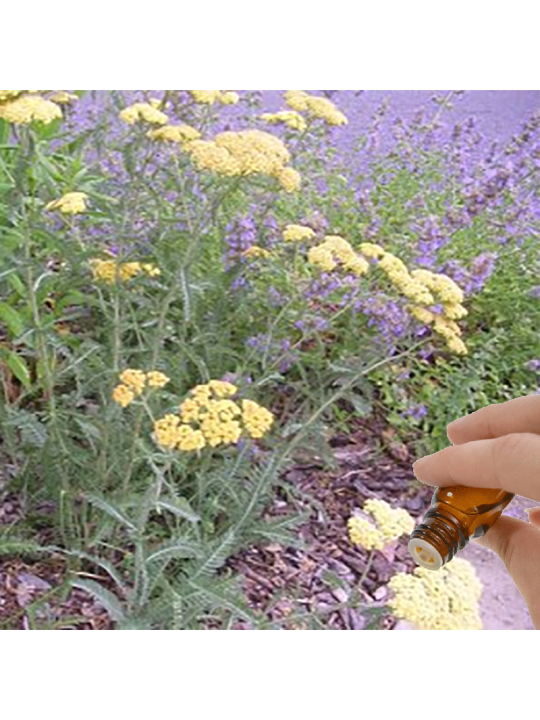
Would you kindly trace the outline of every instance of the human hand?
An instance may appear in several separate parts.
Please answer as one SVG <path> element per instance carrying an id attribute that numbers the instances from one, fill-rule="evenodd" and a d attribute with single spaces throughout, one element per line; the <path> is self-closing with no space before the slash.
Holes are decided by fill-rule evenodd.
<path id="1" fill-rule="evenodd" d="M 448 425 L 447 434 L 453 445 L 417 461 L 413 464 L 413 471 L 418 480 L 430 485 L 440 486 L 459 485 L 501 489 L 540 502 L 540 395 L 530 395 L 499 404 L 491 405 L 456 420 Z M 493 551 L 500 557 L 526 603 L 535 629 L 540 629 L 540 507 L 528 509 L 529 523 L 506 515 L 501 515 L 485 535 L 472 541 Z"/>

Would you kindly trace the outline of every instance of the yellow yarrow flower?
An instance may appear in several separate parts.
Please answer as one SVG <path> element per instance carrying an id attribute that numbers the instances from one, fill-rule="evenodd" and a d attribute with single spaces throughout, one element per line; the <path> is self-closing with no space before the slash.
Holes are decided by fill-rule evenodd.
<path id="1" fill-rule="evenodd" d="M 21 90 L 0 90 L 0 103 L 3 103 L 9 100 L 11 100 L 21 95 L 25 91 Z"/>
<path id="2" fill-rule="evenodd" d="M 225 381 L 211 380 L 207 384 L 195 386 L 184 400 L 179 407 L 179 415 L 167 416 L 156 422 L 154 428 L 154 438 L 161 446 L 187 451 L 197 450 L 207 445 L 213 448 L 223 445 L 236 444 L 245 432 L 252 438 L 261 438 L 270 428 L 274 420 L 272 413 L 251 400 L 243 400 L 239 403 L 231 399 L 238 391 L 236 386 Z"/>
<path id="3" fill-rule="evenodd" d="M 201 135 L 199 131 L 188 125 L 184 124 L 179 126 L 167 125 L 148 131 L 147 135 L 150 139 L 173 142 L 183 146 L 193 140 L 199 139 Z"/>
<path id="4" fill-rule="evenodd" d="M 238 103 L 240 98 L 239 93 L 232 91 L 226 91 L 221 93 L 218 99 L 222 104 L 227 105 L 233 105 Z"/>
<path id="5" fill-rule="evenodd" d="M 120 374 L 120 380 L 132 390 L 135 395 L 139 395 L 143 392 L 146 382 L 146 375 L 143 371 L 134 369 L 127 369 Z"/>
<path id="6" fill-rule="evenodd" d="M 8 100 L 0 104 L 0 118 L 17 125 L 27 124 L 36 121 L 48 124 L 54 120 L 59 119 L 63 117 L 61 108 L 56 104 L 37 95 L 21 95 Z"/>
<path id="7" fill-rule="evenodd" d="M 352 543 L 361 546 L 368 550 L 382 550 L 390 543 L 396 540 L 403 535 L 409 535 L 415 527 L 415 521 L 406 510 L 399 508 L 393 508 L 383 500 L 369 499 L 363 505 L 363 512 L 372 516 L 376 520 L 376 525 L 369 518 L 356 515 L 350 518 L 348 522 L 349 537 Z"/>
<path id="8" fill-rule="evenodd" d="M 330 272 L 336 268 L 337 264 L 333 258 L 332 254 L 329 249 L 328 249 L 322 245 L 311 248 L 308 252 L 308 262 L 318 267 L 326 272 Z"/>
<path id="9" fill-rule="evenodd" d="M 285 241 L 290 242 L 300 242 L 312 239 L 315 235 L 315 233 L 310 227 L 293 224 L 288 224 L 285 228 L 282 234 Z"/>
<path id="10" fill-rule="evenodd" d="M 247 248 L 242 254 L 244 257 L 257 259 L 262 258 L 262 259 L 270 257 L 271 253 L 266 249 L 259 246 L 254 245 Z"/>
<path id="11" fill-rule="evenodd" d="M 58 91 L 49 97 L 50 100 L 60 105 L 69 105 L 73 102 L 79 99 L 77 95 L 69 93 L 65 91 Z"/>
<path id="12" fill-rule="evenodd" d="M 190 154 L 192 160 L 198 169 L 207 170 L 227 176 L 246 176 L 258 174 L 263 174 L 275 177 L 286 191 L 292 191 L 298 187 L 300 180 L 299 174 L 292 168 L 285 166 L 291 158 L 288 150 L 280 139 L 268 133 L 257 130 L 247 130 L 236 132 L 228 131 L 220 133 L 212 140 L 195 140 L 189 143 L 186 149 Z"/>
<path id="13" fill-rule="evenodd" d="M 372 258 L 379 258 L 385 255 L 385 251 L 380 245 L 372 243 L 367 242 L 359 244 L 359 248 L 360 252 L 367 257 Z"/>
<path id="14" fill-rule="evenodd" d="M 60 198 L 50 202 L 45 206 L 45 210 L 58 210 L 64 214 L 76 214 L 84 212 L 86 209 L 86 202 L 88 195 L 82 192 L 69 192 Z"/>
<path id="15" fill-rule="evenodd" d="M 121 111 L 119 115 L 120 118 L 129 124 L 134 124 L 140 121 L 146 122 L 150 124 L 165 125 L 168 120 L 168 116 L 149 103 L 143 103 L 137 102 Z"/>
<path id="16" fill-rule="evenodd" d="M 305 91 L 286 91 L 284 95 L 286 103 L 291 108 L 296 111 L 302 112 L 306 111 L 313 116 L 323 120 L 331 125 L 337 126 L 347 124 L 348 121 L 345 115 L 339 111 L 335 105 L 329 99 L 317 96 L 309 95 Z"/>
<path id="17" fill-rule="evenodd" d="M 161 446 L 170 449 L 174 449 L 178 443 L 179 439 L 179 433 L 180 421 L 179 417 L 173 414 L 169 413 L 154 423 L 154 429 L 153 436 L 155 441 Z"/>
<path id="18" fill-rule="evenodd" d="M 307 123 L 304 117 L 294 110 L 289 111 L 285 110 L 274 113 L 264 113 L 260 115 L 260 119 L 271 124 L 283 124 L 292 129 L 302 132 L 306 129 Z"/>
<path id="19" fill-rule="evenodd" d="M 120 384 L 114 388 L 112 395 L 113 400 L 122 407 L 126 407 L 134 400 L 135 396 L 134 392 L 128 387 L 126 385 Z"/>
<path id="20" fill-rule="evenodd" d="M 207 90 L 191 90 L 189 91 L 196 103 L 212 105 L 217 102 L 219 102 L 225 105 L 231 105 L 239 103 L 239 94 L 233 91 Z"/>
<path id="21" fill-rule="evenodd" d="M 131 262 L 120 263 L 114 260 L 91 259 L 89 263 L 95 280 L 100 280 L 112 284 L 118 281 L 125 282 L 142 273 L 153 277 L 161 274 L 161 270 L 153 264 L 149 263 Z"/>
<path id="22" fill-rule="evenodd" d="M 203 433 L 199 430 L 195 430 L 187 425 L 179 425 L 176 435 L 176 446 L 178 450 L 185 452 L 191 452 L 200 450 L 206 446 L 206 441 Z"/>
<path id="23" fill-rule="evenodd" d="M 430 324 L 434 322 L 437 316 L 433 313 L 425 308 L 421 306 L 408 306 L 408 309 L 412 316 L 421 322 L 426 324 Z"/>
<path id="24" fill-rule="evenodd" d="M 412 623 L 418 630 L 482 630 L 482 623 L 479 610 L 479 603 L 482 593 L 482 585 L 472 565 L 464 559 L 455 558 L 436 572 L 418 566 L 412 574 L 400 573 L 391 578 L 387 586 L 394 593 L 387 603 L 397 617 Z"/>
<path id="25" fill-rule="evenodd" d="M 338 261 L 344 269 L 358 276 L 365 275 L 369 269 L 369 262 L 355 252 L 349 242 L 340 236 L 330 235 L 326 235 L 324 242 L 315 247 L 310 249 L 308 253 L 308 262 L 315 265 L 328 272 L 334 269 L 338 266 Z"/>
<path id="26" fill-rule="evenodd" d="M 249 435 L 253 438 L 261 438 L 270 428 L 274 421 L 274 417 L 272 413 L 265 408 L 250 400 L 242 400 L 242 419 L 245 427 Z"/>
<path id="27" fill-rule="evenodd" d="M 291 167 L 283 167 L 277 173 L 276 178 L 285 192 L 290 193 L 295 192 L 301 187 L 301 175 L 297 170 Z"/>
<path id="28" fill-rule="evenodd" d="M 158 371 L 150 371 L 146 374 L 146 378 L 148 386 L 154 388 L 161 388 L 165 386 L 170 380 L 165 374 Z"/>
<path id="29" fill-rule="evenodd" d="M 447 303 L 443 305 L 444 309 L 444 313 L 447 318 L 453 320 L 457 320 L 467 316 L 468 312 L 460 303 Z"/>
<path id="30" fill-rule="evenodd" d="M 449 277 L 443 274 L 439 274 L 423 269 L 417 269 L 410 274 L 420 282 L 431 290 L 438 298 L 442 303 L 457 304 L 461 303 L 464 298 L 463 290 Z"/>
<path id="31" fill-rule="evenodd" d="M 123 407 L 129 405 L 136 397 L 141 395 L 147 388 L 163 388 L 170 380 L 166 375 L 158 371 L 153 371 L 145 372 L 138 369 L 127 368 L 119 376 L 121 383 L 114 388 L 112 396 L 115 401 Z"/>

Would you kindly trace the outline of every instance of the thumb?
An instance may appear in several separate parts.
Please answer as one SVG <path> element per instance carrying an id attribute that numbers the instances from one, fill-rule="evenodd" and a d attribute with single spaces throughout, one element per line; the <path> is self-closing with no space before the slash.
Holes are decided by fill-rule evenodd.
<path id="1" fill-rule="evenodd" d="M 540 630 L 540 529 L 534 525 L 506 515 L 501 515 L 491 528 L 481 537 L 472 541 L 493 551 L 500 557 L 526 603 L 535 628 Z"/>

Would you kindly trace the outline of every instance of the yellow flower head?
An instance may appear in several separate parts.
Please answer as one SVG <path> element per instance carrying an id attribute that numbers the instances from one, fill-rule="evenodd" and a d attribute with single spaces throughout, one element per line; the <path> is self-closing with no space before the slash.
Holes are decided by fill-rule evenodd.
<path id="1" fill-rule="evenodd" d="M 49 202 L 45 207 L 46 210 L 58 210 L 64 214 L 76 214 L 84 212 L 86 209 L 86 201 L 88 197 L 84 192 L 70 192 L 56 200 Z"/>
<path id="2" fill-rule="evenodd" d="M 260 174 L 276 177 L 286 190 L 297 188 L 299 181 L 299 175 L 293 169 L 286 166 L 290 158 L 288 150 L 280 139 L 270 134 L 257 130 L 246 130 L 236 132 L 228 131 L 220 133 L 212 140 L 193 140 L 186 148 L 197 168 L 210 171 L 227 176 L 246 176 Z"/>
<path id="3" fill-rule="evenodd" d="M 399 508 L 395 509 L 383 500 L 369 499 L 364 504 L 363 513 L 371 515 L 375 519 L 376 525 L 367 517 L 355 516 L 351 517 L 348 522 L 349 535 L 351 542 L 370 550 L 374 549 L 381 550 L 387 545 L 397 539 L 404 534 L 408 535 L 412 532 L 415 526 L 414 520 L 406 510 Z"/>
<path id="4" fill-rule="evenodd" d="M 242 254 L 244 257 L 249 258 L 257 259 L 262 258 L 262 259 L 270 257 L 271 253 L 266 249 L 259 246 L 254 245 L 247 248 Z"/>
<path id="5" fill-rule="evenodd" d="M 461 319 L 468 314 L 467 310 L 459 303 L 447 303 L 443 305 L 444 309 L 444 314 L 448 319 L 455 320 Z"/>
<path id="6" fill-rule="evenodd" d="M 167 125 L 148 131 L 147 136 L 151 139 L 165 141 L 176 143 L 182 146 L 194 140 L 198 139 L 201 135 L 199 131 L 188 125 L 184 124 L 179 126 Z"/>
<path id="7" fill-rule="evenodd" d="M 379 258 L 385 256 L 385 251 L 380 245 L 372 243 L 367 242 L 359 244 L 359 248 L 360 252 L 367 257 L 372 258 Z"/>
<path id="8" fill-rule="evenodd" d="M 219 100 L 222 104 L 227 105 L 233 105 L 238 103 L 240 98 L 237 92 L 231 91 L 220 92 Z"/>
<path id="9" fill-rule="evenodd" d="M 300 188 L 301 182 L 301 175 L 297 170 L 291 167 L 283 167 L 278 172 L 276 176 L 278 181 L 285 192 L 290 193 L 296 192 Z"/>
<path id="10" fill-rule="evenodd" d="M 161 388 L 165 386 L 170 380 L 165 374 L 158 371 L 150 371 L 146 373 L 146 380 L 149 387 L 154 388 Z"/>
<path id="11" fill-rule="evenodd" d="M 21 90 L 0 90 L 0 103 L 3 103 L 9 100 L 11 100 L 21 95 L 25 91 Z"/>
<path id="12" fill-rule="evenodd" d="M 389 599 L 388 604 L 396 616 L 411 623 L 421 630 L 482 630 L 482 623 L 479 612 L 479 603 L 482 593 L 482 585 L 472 565 L 464 559 L 455 558 L 436 572 L 422 567 L 417 567 L 412 574 L 400 573 L 391 578 L 388 584 L 389 589 L 393 592 L 393 597 Z"/>
<path id="13" fill-rule="evenodd" d="M 263 113 L 260 117 L 262 120 L 271 124 L 283 124 L 292 129 L 302 132 L 306 129 L 307 125 L 305 118 L 293 109 L 289 111 L 285 110 L 274 113 Z"/>
<path id="14" fill-rule="evenodd" d="M 126 385 L 120 384 L 114 388 L 112 395 L 113 400 L 123 408 L 127 407 L 133 400 L 135 396 L 134 392 L 128 387 Z"/>
<path id="15" fill-rule="evenodd" d="M 149 103 L 135 103 L 132 105 L 127 107 L 119 113 L 119 117 L 129 124 L 134 124 L 140 121 L 146 122 L 150 124 L 164 125 L 167 123 L 168 119 L 167 115 Z"/>
<path id="16" fill-rule="evenodd" d="M 463 290 L 449 277 L 443 274 L 439 274 L 423 269 L 416 269 L 410 275 L 414 278 L 430 289 L 438 298 L 443 303 L 454 304 L 458 304 L 462 302 L 464 298 Z"/>
<path id="17" fill-rule="evenodd" d="M 69 105 L 73 102 L 79 99 L 77 95 L 69 93 L 65 91 L 58 91 L 49 97 L 51 101 L 60 105 Z"/>
<path id="18" fill-rule="evenodd" d="M 292 224 L 288 224 L 283 232 L 283 239 L 288 242 L 300 242 L 312 239 L 315 235 L 315 233 L 311 228 L 304 226 Z"/>
<path id="19" fill-rule="evenodd" d="M 120 374 L 120 380 L 133 391 L 135 395 L 139 395 L 143 392 L 146 382 L 146 375 L 143 371 L 134 369 L 127 369 Z"/>
<path id="20" fill-rule="evenodd" d="M 191 90 L 189 91 L 196 103 L 212 105 L 218 100 L 220 94 L 220 90 Z"/>
<path id="21" fill-rule="evenodd" d="M 161 446 L 170 449 L 175 448 L 179 440 L 179 434 L 180 420 L 178 416 L 172 414 L 168 414 L 154 423 L 154 431 L 153 436 L 156 442 Z"/>
<path id="22" fill-rule="evenodd" d="M 308 252 L 308 262 L 318 267 L 326 272 L 330 272 L 336 268 L 337 264 L 333 258 L 332 253 L 322 244 L 312 248 Z"/>
<path id="23" fill-rule="evenodd" d="M 224 105 L 233 105 L 239 103 L 239 94 L 233 91 L 207 90 L 189 90 L 196 103 L 203 104 L 212 105 L 218 102 Z"/>
<path id="24" fill-rule="evenodd" d="M 48 124 L 54 120 L 59 119 L 63 117 L 61 108 L 53 102 L 37 95 L 19 95 L 0 104 L 0 118 L 17 125 L 27 124 L 36 121 Z"/>
<path id="25" fill-rule="evenodd" d="M 355 252 L 349 242 L 340 236 L 332 235 L 326 235 L 324 242 L 313 248 L 308 253 L 308 262 L 316 265 L 327 272 L 333 270 L 339 264 L 346 270 L 358 276 L 365 275 L 369 269 L 369 265 L 366 260 Z"/>
<path id="26" fill-rule="evenodd" d="M 296 111 L 303 112 L 307 111 L 312 116 L 323 120 L 330 125 L 337 126 L 347 124 L 347 119 L 344 114 L 340 112 L 334 104 L 326 98 L 310 95 L 302 91 L 287 91 L 284 96 L 287 105 Z"/>
<path id="27" fill-rule="evenodd" d="M 414 306 L 408 306 L 409 311 L 416 319 L 425 324 L 429 324 L 433 323 L 436 318 L 436 315 L 422 306 Z"/>
<path id="28" fill-rule="evenodd" d="M 146 274 L 152 277 L 162 273 L 155 265 L 149 263 L 129 262 L 122 263 L 115 260 L 90 259 L 89 263 L 95 280 L 103 281 L 107 283 L 112 284 L 118 281 L 125 282 L 142 273 Z"/>
<path id="29" fill-rule="evenodd" d="M 154 439 L 162 446 L 188 452 L 198 450 L 207 445 L 212 448 L 224 445 L 236 444 L 244 433 L 253 438 L 262 438 L 274 421 L 272 413 L 251 400 L 243 400 L 239 403 L 231 399 L 238 391 L 237 386 L 224 381 L 212 380 L 205 384 L 194 387 L 179 407 L 179 415 L 167 415 L 154 425 Z"/>
<path id="30" fill-rule="evenodd" d="M 261 438 L 270 428 L 274 421 L 274 417 L 272 413 L 265 408 L 250 400 L 242 400 L 242 419 L 245 427 L 249 435 L 253 438 Z"/>

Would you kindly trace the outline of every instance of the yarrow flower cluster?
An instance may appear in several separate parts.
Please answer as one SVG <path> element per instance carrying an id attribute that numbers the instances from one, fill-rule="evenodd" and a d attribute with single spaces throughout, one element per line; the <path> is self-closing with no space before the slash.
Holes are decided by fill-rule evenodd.
<path id="1" fill-rule="evenodd" d="M 0 118 L 17 125 L 25 125 L 35 121 L 41 122 L 44 124 L 48 124 L 56 119 L 61 119 L 63 116 L 60 106 L 54 102 L 30 91 L 20 91 L 0 90 Z"/>
<path id="2" fill-rule="evenodd" d="M 309 227 L 293 224 L 288 224 L 285 228 L 282 234 L 283 238 L 286 242 L 300 242 L 309 240 L 315 237 L 315 231 Z"/>
<path id="3" fill-rule="evenodd" d="M 58 210 L 63 214 L 67 214 L 71 215 L 81 213 L 86 210 L 86 201 L 88 197 L 84 192 L 68 192 L 59 199 L 49 202 L 45 207 L 46 210 Z"/>
<path id="4" fill-rule="evenodd" d="M 141 121 L 151 124 L 164 125 L 168 122 L 168 116 L 160 110 L 161 102 L 158 100 L 152 100 L 148 103 L 142 103 L 138 102 L 127 107 L 120 112 L 119 117 L 126 122 L 131 125 Z"/>
<path id="5" fill-rule="evenodd" d="M 334 270 L 339 265 L 347 271 L 355 275 L 360 276 L 365 275 L 369 269 L 369 264 L 367 260 L 354 251 L 350 243 L 340 236 L 329 235 L 325 237 L 324 242 L 312 248 L 308 252 L 308 262 L 317 266 L 327 272 Z"/>
<path id="6" fill-rule="evenodd" d="M 150 388 L 155 389 L 164 387 L 170 380 L 165 374 L 154 370 L 146 372 L 136 369 L 127 369 L 120 374 L 121 383 L 116 386 L 112 393 L 113 400 L 123 408 L 127 407 L 136 397 L 141 395 L 146 389 Z"/>
<path id="7" fill-rule="evenodd" d="M 364 503 L 363 510 L 364 516 L 356 515 L 350 518 L 348 522 L 349 537 L 352 543 L 368 550 L 382 550 L 389 544 L 404 534 L 409 535 L 413 530 L 415 526 L 414 520 L 405 509 L 395 509 L 383 500 L 369 499 Z M 366 515 L 370 515 L 375 519 L 376 525 Z"/>
<path id="8" fill-rule="evenodd" d="M 186 124 L 176 126 L 174 125 L 163 125 L 163 126 L 149 131 L 147 135 L 150 139 L 171 142 L 175 143 L 183 147 L 188 143 L 201 137 L 201 133 L 194 128 Z"/>
<path id="9" fill-rule="evenodd" d="M 244 251 L 242 252 L 242 256 L 247 258 L 256 259 L 263 259 L 267 258 L 271 256 L 271 252 L 268 250 L 259 246 L 254 245 L 249 247 Z"/>
<path id="10" fill-rule="evenodd" d="M 268 431 L 274 422 L 274 414 L 253 401 L 245 399 L 236 401 L 232 399 L 238 393 L 238 388 L 231 383 L 218 380 L 212 380 L 205 384 L 194 387 L 179 407 L 178 415 L 170 413 L 155 422 L 153 437 L 157 444 L 164 448 L 190 452 L 199 450 L 206 446 L 213 447 L 237 443 L 244 434 L 256 439 L 262 438 Z"/>
<path id="11" fill-rule="evenodd" d="M 224 105 L 233 105 L 239 103 L 239 94 L 233 91 L 209 90 L 189 90 L 190 93 L 195 101 L 196 102 L 202 104 L 212 105 L 218 102 Z"/>
<path id="12" fill-rule="evenodd" d="M 307 128 L 307 123 L 304 117 L 299 113 L 294 110 L 283 110 L 275 113 L 264 113 L 260 115 L 260 119 L 271 124 L 283 124 L 292 129 L 302 132 Z"/>
<path id="13" fill-rule="evenodd" d="M 337 126 L 347 124 L 348 121 L 345 115 L 339 111 L 337 107 L 329 100 L 318 96 L 314 96 L 300 90 L 288 90 L 284 95 L 286 103 L 289 107 L 298 112 L 307 112 L 314 117 L 324 120 L 330 125 Z"/>
<path id="14" fill-rule="evenodd" d="M 186 148 L 197 168 L 208 170 L 227 176 L 246 176 L 260 174 L 275 177 L 287 192 L 292 192 L 299 187 L 301 179 L 299 173 L 287 164 L 290 159 L 290 153 L 279 138 L 259 130 L 246 130 L 237 132 L 229 131 L 220 133 L 212 140 L 193 140 Z"/>
<path id="15" fill-rule="evenodd" d="M 399 573 L 390 579 L 388 586 L 394 595 L 388 601 L 388 605 L 396 616 L 413 624 L 419 630 L 483 630 L 478 604 L 482 594 L 482 585 L 472 565 L 464 559 L 455 558 L 436 572 L 419 566 L 411 574 Z"/>
<path id="16" fill-rule="evenodd" d="M 446 339 L 448 349 L 458 354 L 467 355 L 467 349 L 460 337 L 462 331 L 454 321 L 467 315 L 467 311 L 461 303 L 463 299 L 463 291 L 450 277 L 423 269 L 414 270 L 410 273 L 404 262 L 391 253 L 383 251 L 382 255 L 378 254 L 379 260 L 378 265 L 383 271 L 397 290 L 406 297 L 413 301 L 407 308 L 411 315 L 421 322 L 433 326 L 433 330 Z M 440 310 L 430 309 L 425 306 L 436 306 Z"/>
<path id="17" fill-rule="evenodd" d="M 106 282 L 110 284 L 120 281 L 125 282 L 142 273 L 153 277 L 161 274 L 160 269 L 151 263 L 129 262 L 119 262 L 112 260 L 90 259 L 90 264 L 94 279 Z"/>

